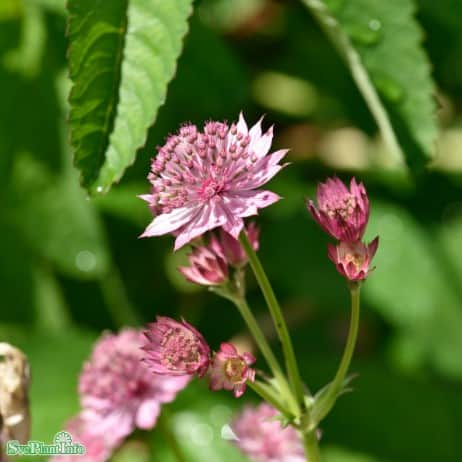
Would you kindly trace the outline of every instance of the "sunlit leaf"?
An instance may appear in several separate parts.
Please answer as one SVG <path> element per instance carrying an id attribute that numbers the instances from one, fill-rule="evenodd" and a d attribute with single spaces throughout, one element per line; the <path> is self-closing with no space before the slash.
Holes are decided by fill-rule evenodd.
<path id="1" fill-rule="evenodd" d="M 109 2 L 95 2 L 91 0 L 70 0 L 68 5 L 69 13 L 69 54 L 70 74 L 74 84 L 70 94 L 71 112 L 70 118 L 72 143 L 75 151 L 75 164 L 81 170 L 83 184 L 93 192 L 106 192 L 113 182 L 119 180 L 128 166 L 133 163 L 138 148 L 145 142 L 148 128 L 154 122 L 159 106 L 164 102 L 168 83 L 174 75 L 176 61 L 181 51 L 183 37 L 187 29 L 187 19 L 191 11 L 191 0 L 162 1 L 120 0 Z"/>

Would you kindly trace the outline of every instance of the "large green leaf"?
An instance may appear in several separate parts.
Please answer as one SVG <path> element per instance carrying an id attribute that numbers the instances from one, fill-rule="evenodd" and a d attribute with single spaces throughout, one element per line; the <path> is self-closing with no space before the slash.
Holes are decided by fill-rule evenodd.
<path id="1" fill-rule="evenodd" d="M 385 2 L 378 0 L 352 0 L 348 1 L 330 0 L 303 0 L 318 19 L 346 62 L 376 121 L 384 138 L 392 152 L 404 155 L 409 166 L 418 171 L 432 155 L 437 131 L 433 97 L 434 85 L 430 76 L 430 66 L 426 55 L 421 46 L 422 34 L 414 17 L 414 3 L 410 0 L 392 0 Z"/>
<path id="2" fill-rule="evenodd" d="M 75 151 L 75 163 L 82 173 L 82 182 L 91 192 L 106 192 L 113 182 L 119 180 L 127 166 L 133 163 L 137 149 L 145 143 L 148 128 L 155 120 L 158 108 L 164 102 L 168 83 L 174 75 L 176 62 L 181 50 L 183 37 L 187 29 L 187 19 L 191 11 L 191 0 L 164 1 L 160 0 L 117 0 L 110 2 L 87 0 L 70 0 L 68 6 L 70 15 L 69 24 L 69 48 L 70 74 L 74 84 L 70 94 L 71 112 L 70 118 L 72 143 Z"/>

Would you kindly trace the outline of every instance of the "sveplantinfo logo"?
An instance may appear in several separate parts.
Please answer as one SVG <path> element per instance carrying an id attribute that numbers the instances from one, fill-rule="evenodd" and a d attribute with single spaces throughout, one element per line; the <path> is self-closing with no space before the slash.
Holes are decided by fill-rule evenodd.
<path id="1" fill-rule="evenodd" d="M 73 443 L 72 435 L 64 430 L 56 434 L 51 445 L 43 442 L 31 440 L 26 443 L 28 444 L 21 444 L 16 440 L 11 440 L 6 443 L 6 454 L 9 456 L 27 456 L 60 455 L 85 455 L 85 446 L 79 443 Z"/>

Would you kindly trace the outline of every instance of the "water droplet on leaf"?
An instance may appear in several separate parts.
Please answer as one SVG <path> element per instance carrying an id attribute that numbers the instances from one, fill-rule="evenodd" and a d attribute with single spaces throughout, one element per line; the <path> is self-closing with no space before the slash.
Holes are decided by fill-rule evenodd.
<path id="1" fill-rule="evenodd" d="M 395 80 L 387 76 L 383 75 L 377 75 L 373 76 L 373 80 L 374 84 L 380 93 L 389 101 L 394 103 L 398 103 L 402 101 L 405 95 L 405 92 L 402 86 Z"/>
<path id="2" fill-rule="evenodd" d="M 348 34 L 352 40 L 358 44 L 363 45 L 370 46 L 376 44 L 380 40 L 381 36 L 381 23 L 377 20 L 372 20 L 367 24 L 356 24 L 348 26 L 347 29 Z"/>

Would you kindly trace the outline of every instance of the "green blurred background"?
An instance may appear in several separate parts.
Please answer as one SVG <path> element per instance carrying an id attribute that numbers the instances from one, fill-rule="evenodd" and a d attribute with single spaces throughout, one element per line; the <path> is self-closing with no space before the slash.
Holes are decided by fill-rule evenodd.
<path id="1" fill-rule="evenodd" d="M 462 66 L 462 2 L 454 0 L 419 0 L 417 12 L 437 87 L 435 98 L 439 128 L 435 157 L 427 171 L 410 176 L 377 138 L 375 124 L 348 71 L 306 9 L 294 1 L 252 0 L 205 0 L 197 2 L 177 72 L 146 145 L 124 177 L 106 196 L 90 199 L 80 187 L 68 141 L 66 100 L 70 84 L 67 78 L 64 0 L 0 0 L 0 340 L 14 343 L 28 354 L 32 369 L 31 401 L 34 439 L 48 441 L 78 409 L 76 381 L 82 363 L 102 329 L 116 329 L 128 319 L 133 323 L 151 321 L 157 313 L 184 317 L 199 326 L 214 347 L 226 339 L 246 333 L 233 305 L 183 281 L 176 270 L 185 253 L 172 254 L 172 238 L 137 239 L 150 219 L 149 211 L 136 196 L 149 190 L 146 175 L 156 146 L 184 120 L 200 124 L 209 118 L 235 120 L 241 109 L 252 124 L 265 112 L 265 125 L 276 124 L 276 146 L 290 147 L 290 164 L 270 185 L 284 200 L 260 213 L 261 256 L 290 323 L 304 379 L 314 391 L 331 378 L 342 351 L 348 325 L 348 294 L 344 283 L 326 257 L 327 237 L 312 223 L 304 207 L 304 198 L 314 194 L 316 182 L 334 173 L 346 179 L 353 175 L 365 182 L 371 197 L 372 215 L 367 238 L 380 234 L 381 242 L 376 259 L 377 268 L 365 286 L 359 345 L 352 369 L 359 374 L 353 393 L 344 397 L 322 426 L 326 462 L 459 462 L 462 458 L 462 246 Z M 171 408 L 173 422 L 191 461 L 213 460 L 234 461 L 245 460 L 220 434 L 233 411 L 251 397 L 250 393 L 238 403 L 225 393 L 209 394 L 204 383 L 196 383 L 183 393 Z M 163 437 L 154 430 L 152 438 L 139 434 L 115 456 L 118 461 L 170 461 Z M 262 299 L 253 279 L 249 278 L 250 301 L 265 323 Z"/>

